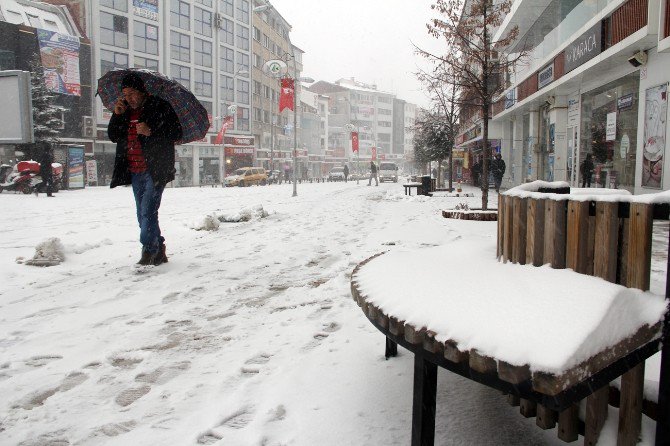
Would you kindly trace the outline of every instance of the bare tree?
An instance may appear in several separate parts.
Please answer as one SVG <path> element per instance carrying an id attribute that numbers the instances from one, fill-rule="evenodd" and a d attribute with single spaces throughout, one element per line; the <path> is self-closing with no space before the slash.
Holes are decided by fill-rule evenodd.
<path id="1" fill-rule="evenodd" d="M 526 51 L 519 51 L 513 55 L 499 52 L 503 48 L 507 48 L 518 37 L 518 29 L 516 25 L 493 43 L 494 34 L 502 23 L 511 6 L 512 0 L 437 0 L 431 8 L 440 15 L 427 25 L 428 32 L 436 38 L 445 40 L 447 52 L 441 56 L 419 49 L 419 53 L 435 62 L 437 66 L 441 66 L 442 81 L 455 87 L 459 94 L 454 101 L 461 112 L 461 118 L 472 110 L 475 117 L 479 116 L 483 122 L 482 136 L 483 154 L 482 208 L 486 210 L 488 206 L 488 177 L 491 155 L 489 143 L 489 119 L 491 115 L 491 107 L 495 99 L 504 89 L 503 75 L 512 71 L 516 63 L 526 55 Z"/>

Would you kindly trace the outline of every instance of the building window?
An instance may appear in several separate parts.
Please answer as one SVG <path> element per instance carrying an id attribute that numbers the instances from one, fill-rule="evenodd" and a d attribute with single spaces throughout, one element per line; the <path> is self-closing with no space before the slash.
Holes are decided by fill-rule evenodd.
<path id="1" fill-rule="evenodd" d="M 121 11 L 127 12 L 128 10 L 128 0 L 100 0 L 100 5 L 103 6 Z"/>
<path id="2" fill-rule="evenodd" d="M 128 18 L 104 12 L 100 12 L 100 26 L 101 30 L 100 39 L 101 43 L 122 48 L 128 48 Z"/>
<path id="3" fill-rule="evenodd" d="M 245 53 L 237 52 L 237 72 L 240 76 L 249 77 L 250 75 L 250 68 L 249 61 L 250 63 L 249 55 Z"/>
<path id="4" fill-rule="evenodd" d="M 263 46 L 267 49 L 270 49 L 270 40 L 268 36 L 264 34 L 262 36 L 262 42 Z"/>
<path id="5" fill-rule="evenodd" d="M 211 128 L 211 124 L 213 115 L 213 106 L 212 102 L 208 101 L 199 100 L 202 106 L 206 109 L 210 122 L 210 126 Z"/>
<path id="6" fill-rule="evenodd" d="M 253 94 L 256 95 L 260 96 L 261 92 L 261 83 L 258 81 L 253 80 Z"/>
<path id="7" fill-rule="evenodd" d="M 231 45 L 234 45 L 234 21 L 227 19 L 223 19 L 222 24 L 220 36 L 221 42 Z"/>
<path id="8" fill-rule="evenodd" d="M 249 40 L 249 29 L 242 26 L 238 26 L 237 33 L 237 47 L 244 50 L 249 50 L 250 45 Z"/>
<path id="9" fill-rule="evenodd" d="M 241 104 L 250 104 L 249 96 L 250 98 L 249 86 L 249 82 L 244 80 L 238 79 L 237 82 L 237 102 Z"/>
<path id="10" fill-rule="evenodd" d="M 195 7 L 194 10 L 194 32 L 208 37 L 212 37 L 212 13 L 208 11 Z"/>
<path id="11" fill-rule="evenodd" d="M 237 5 L 237 11 L 236 9 L 237 15 L 236 19 L 244 23 L 249 23 L 249 4 L 248 0 L 238 0 Z"/>
<path id="12" fill-rule="evenodd" d="M 223 100 L 230 102 L 234 102 L 234 78 L 227 76 L 220 76 L 220 87 L 221 93 L 220 95 Z"/>
<path id="13" fill-rule="evenodd" d="M 108 72 L 116 68 L 128 68 L 128 55 L 123 53 L 119 53 L 111 51 L 105 50 L 100 50 L 101 68 L 101 76 Z"/>
<path id="14" fill-rule="evenodd" d="M 176 80 L 189 90 L 190 88 L 190 68 L 188 67 L 175 64 L 171 64 L 171 77 Z"/>
<path id="15" fill-rule="evenodd" d="M 211 8 L 213 5 L 213 4 L 212 0 L 196 0 L 196 3 L 198 3 Z"/>
<path id="16" fill-rule="evenodd" d="M 222 13 L 228 16 L 233 17 L 234 15 L 234 1 L 232 0 L 221 0 L 220 3 L 220 9 Z"/>
<path id="17" fill-rule="evenodd" d="M 253 56 L 253 66 L 257 68 L 262 68 L 263 64 L 262 57 L 259 55 L 254 53 Z"/>
<path id="18" fill-rule="evenodd" d="M 264 95 L 263 95 L 265 99 L 271 98 L 272 92 L 271 88 L 269 86 L 265 85 L 263 89 L 264 91 Z"/>
<path id="19" fill-rule="evenodd" d="M 212 97 L 212 74 L 211 72 L 195 69 L 194 88 L 194 93 L 201 96 Z"/>
<path id="20" fill-rule="evenodd" d="M 261 122 L 262 117 L 261 113 L 261 109 L 256 107 L 253 109 L 254 113 L 254 121 L 259 122 Z"/>
<path id="21" fill-rule="evenodd" d="M 171 31 L 171 58 L 177 60 L 185 62 L 190 62 L 190 38 L 188 35 L 179 33 L 180 32 Z"/>
<path id="22" fill-rule="evenodd" d="M 195 64 L 208 67 L 212 67 L 212 42 L 202 40 L 195 37 L 194 44 L 194 52 Z"/>
<path id="23" fill-rule="evenodd" d="M 231 74 L 235 72 L 234 65 L 234 50 L 230 49 L 231 48 L 221 46 L 220 49 L 221 56 L 220 61 L 220 69 L 223 71 Z"/>
<path id="24" fill-rule="evenodd" d="M 259 42 L 260 42 L 261 37 L 261 33 L 259 29 L 257 27 L 253 26 L 253 39 Z"/>
<path id="25" fill-rule="evenodd" d="M 237 129 L 240 130 L 246 130 L 246 131 L 250 130 L 250 113 L 248 108 L 239 107 L 237 111 Z"/>
<path id="26" fill-rule="evenodd" d="M 171 25 L 185 30 L 190 30 L 190 8 L 189 4 L 183 1 L 179 0 L 171 0 Z"/>
<path id="27" fill-rule="evenodd" d="M 263 111 L 263 122 L 268 123 L 270 122 L 270 112 L 268 111 Z"/>
<path id="28" fill-rule="evenodd" d="M 137 56 L 134 59 L 134 67 L 139 68 L 143 68 L 151 70 L 158 71 L 158 61 L 156 60 L 146 58 Z"/>
<path id="29" fill-rule="evenodd" d="M 150 25 L 135 20 L 134 25 L 134 49 L 141 52 L 158 55 L 158 27 Z"/>

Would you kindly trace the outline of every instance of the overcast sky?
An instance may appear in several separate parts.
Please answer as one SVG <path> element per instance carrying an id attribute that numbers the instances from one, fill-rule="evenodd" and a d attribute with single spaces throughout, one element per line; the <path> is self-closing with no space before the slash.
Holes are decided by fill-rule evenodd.
<path id="1" fill-rule="evenodd" d="M 414 75 L 418 66 L 428 67 L 426 63 L 420 56 L 414 54 L 413 44 L 436 52 L 440 42 L 427 34 L 426 23 L 436 15 L 430 8 L 434 0 L 270 0 L 278 11 L 292 26 L 291 38 L 294 44 L 305 51 L 303 76 L 333 82 L 337 79 L 355 77 L 357 81 L 378 85 L 378 89 L 394 93 L 400 98 L 424 107 L 428 107 L 428 99 Z"/>

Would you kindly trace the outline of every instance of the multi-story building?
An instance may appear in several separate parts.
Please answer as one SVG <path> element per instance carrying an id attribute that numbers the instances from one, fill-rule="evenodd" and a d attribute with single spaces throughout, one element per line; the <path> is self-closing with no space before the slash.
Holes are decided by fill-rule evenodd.
<path id="1" fill-rule="evenodd" d="M 668 188 L 670 161 L 665 154 L 665 143 L 670 135 L 667 125 L 667 87 L 670 76 L 670 10 L 666 1 L 650 0 L 578 1 L 574 2 L 527 0 L 516 0 L 497 34 L 496 39 L 515 26 L 519 28 L 518 39 L 504 50 L 513 56 L 522 53 L 522 48 L 531 50 L 510 75 L 508 87 L 493 108 L 493 119 L 502 129 L 502 152 L 508 167 L 504 182 L 509 186 L 536 179 L 569 181 L 572 186 L 582 186 L 582 177 L 579 167 L 587 155 L 591 154 L 595 162 L 594 186 L 623 188 L 635 193 L 650 192 Z"/>
<path id="2" fill-rule="evenodd" d="M 60 142 L 54 151 L 55 159 L 68 167 L 69 155 L 76 153 L 78 169 L 81 169 L 81 162 L 84 151 L 92 155 L 93 143 L 91 73 L 90 67 L 91 55 L 91 42 L 82 35 L 75 18 L 66 7 L 27 0 L 4 0 L 0 5 L 0 70 L 16 70 L 31 71 L 30 64 L 34 61 L 41 64 L 47 72 L 47 83 L 54 97 L 55 106 L 61 109 L 62 125 L 58 137 Z M 3 162 L 15 161 L 17 157 L 14 146 L 0 147 L 0 157 Z M 71 188 L 79 185 L 69 184 Z"/>
<path id="3" fill-rule="evenodd" d="M 279 113 L 280 80 L 263 70 L 265 63 L 270 60 L 283 60 L 287 65 L 287 75 L 299 79 L 303 66 L 302 61 L 303 51 L 291 43 L 290 36 L 291 26 L 273 6 L 252 14 L 252 108 L 253 131 L 257 153 L 256 164 L 270 170 L 278 169 L 282 170 L 291 168 L 292 151 L 294 143 L 293 130 L 293 112 L 287 109 Z M 301 141 L 300 119 L 297 138 Z M 301 95 L 300 86 L 298 81 L 298 95 Z M 268 1 L 261 5 L 271 5 Z"/>
<path id="4" fill-rule="evenodd" d="M 166 3 L 155 0 L 100 0 L 88 3 L 87 30 L 94 43 L 94 72 L 96 78 L 115 68 L 137 67 L 157 70 L 178 81 L 191 90 L 207 110 L 210 117 L 210 130 L 203 140 L 177 147 L 177 175 L 174 184 L 178 186 L 220 182 L 225 173 L 240 167 L 253 165 L 256 157 L 255 141 L 252 132 L 251 78 L 252 4 L 251 0 L 172 0 Z M 97 138 L 94 154 L 104 176 L 111 177 L 115 145 L 107 140 L 106 127 L 111 114 L 97 98 L 96 103 Z M 234 124 L 226 133 L 223 146 L 212 143 L 228 112 L 234 112 Z"/>
<path id="5" fill-rule="evenodd" d="M 329 117 L 329 96 L 315 93 L 305 89 L 300 94 L 302 115 L 301 113 L 301 137 L 302 151 L 306 152 L 307 160 L 307 175 L 311 178 L 321 178 L 327 176 L 329 167 L 326 163 Z"/>

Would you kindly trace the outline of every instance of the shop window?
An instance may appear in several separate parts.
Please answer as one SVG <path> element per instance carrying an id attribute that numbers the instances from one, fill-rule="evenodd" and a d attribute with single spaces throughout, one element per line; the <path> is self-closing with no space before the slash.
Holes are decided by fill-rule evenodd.
<path id="1" fill-rule="evenodd" d="M 592 154 L 595 168 L 592 180 L 602 187 L 623 188 L 633 191 L 636 165 L 636 151 L 639 93 L 639 71 L 582 95 L 579 164 L 581 166 L 587 154 Z"/>

